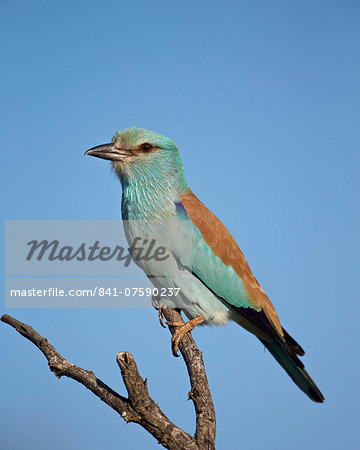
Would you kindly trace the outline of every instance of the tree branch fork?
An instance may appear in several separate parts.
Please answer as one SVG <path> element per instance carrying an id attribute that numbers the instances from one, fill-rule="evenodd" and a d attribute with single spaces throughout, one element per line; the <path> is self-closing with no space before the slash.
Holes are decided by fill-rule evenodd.
<path id="1" fill-rule="evenodd" d="M 132 354 L 126 351 L 117 354 L 116 360 L 121 372 L 121 375 L 129 397 L 124 397 L 116 392 L 99 379 L 92 371 L 86 370 L 66 360 L 48 341 L 31 327 L 6 314 L 1 317 L 1 321 L 10 325 L 19 333 L 34 344 L 46 357 L 50 370 L 59 378 L 65 376 L 79 382 L 117 412 L 126 422 L 138 424 L 144 428 L 166 448 L 180 450 L 192 450 L 215 449 L 215 440 L 216 426 L 215 413 L 202 356 L 191 334 L 187 333 L 180 342 L 179 349 L 185 363 L 189 376 L 191 389 L 187 397 L 194 402 L 196 417 L 196 429 L 194 437 L 174 424 L 165 414 L 151 397 L 148 391 L 147 382 L 139 374 L 135 360 Z M 181 315 L 178 311 L 167 308 L 163 310 L 167 322 L 183 322 Z M 172 335 L 175 331 L 175 327 L 169 326 Z"/>

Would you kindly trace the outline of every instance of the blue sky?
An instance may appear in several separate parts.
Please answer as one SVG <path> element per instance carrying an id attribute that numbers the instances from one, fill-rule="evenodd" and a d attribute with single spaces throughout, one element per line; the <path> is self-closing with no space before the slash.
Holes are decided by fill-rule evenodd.
<path id="1" fill-rule="evenodd" d="M 199 328 L 193 333 L 204 356 L 217 414 L 217 448 L 277 449 L 358 449 L 359 379 L 359 155 L 360 8 L 358 2 L 232 1 L 121 1 L 33 2 L 0 1 L 1 60 L 1 154 L 2 230 L 6 219 L 119 219 L 121 187 L 104 161 L 82 157 L 85 149 L 109 141 L 117 129 L 138 125 L 166 135 L 178 143 L 190 187 L 200 199 L 221 218 L 237 240 L 255 274 L 276 307 L 283 325 L 306 348 L 305 365 L 327 398 L 323 405 L 312 404 L 296 387 L 255 338 L 237 326 Z M 72 380 L 58 380 L 48 371 L 45 359 L 36 348 L 3 323 L 1 327 L 1 436 L 6 448 L 66 449 L 159 448 L 155 440 L 136 425 L 126 425 L 112 410 Z M 117 351 L 132 351 L 143 377 L 147 377 L 150 393 L 171 419 L 191 433 L 194 429 L 193 405 L 186 401 L 189 385 L 183 362 L 171 356 L 168 331 L 160 327 L 153 309 L 8 309 L 1 309 L 39 330 L 69 360 L 91 371 L 121 394 L 125 392 L 115 360 Z"/>

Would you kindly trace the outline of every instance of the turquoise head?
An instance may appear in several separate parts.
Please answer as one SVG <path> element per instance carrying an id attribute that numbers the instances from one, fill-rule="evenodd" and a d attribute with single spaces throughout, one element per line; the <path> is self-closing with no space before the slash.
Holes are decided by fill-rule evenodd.
<path id="1" fill-rule="evenodd" d="M 183 172 L 183 168 L 180 156 L 176 144 L 170 139 L 162 135 L 148 130 L 137 128 L 131 128 L 117 131 L 113 137 L 112 142 L 94 147 L 84 153 L 85 154 L 112 161 L 113 166 L 116 171 L 122 180 L 126 181 L 127 178 L 142 176 L 145 178 L 152 175 L 152 172 L 157 173 L 165 178 L 171 178 L 175 175 Z"/>
<path id="2" fill-rule="evenodd" d="M 112 142 L 89 149 L 86 154 L 111 161 L 114 169 L 119 177 L 123 187 L 123 193 L 129 197 L 136 196 L 139 201 L 144 197 L 161 198 L 175 198 L 185 193 L 188 189 L 185 178 L 182 163 L 177 146 L 171 139 L 152 131 L 138 128 L 130 128 L 115 132 Z"/>

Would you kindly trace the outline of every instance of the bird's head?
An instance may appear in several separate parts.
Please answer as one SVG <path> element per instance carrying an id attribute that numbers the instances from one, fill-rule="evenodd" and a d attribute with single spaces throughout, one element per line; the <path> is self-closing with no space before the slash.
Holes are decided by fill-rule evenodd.
<path id="1" fill-rule="evenodd" d="M 183 169 L 182 164 L 176 144 L 168 138 L 157 133 L 143 129 L 135 128 L 131 128 L 115 132 L 112 142 L 94 147 L 86 151 L 85 154 L 93 156 L 111 161 L 115 170 L 123 183 L 130 179 L 137 179 L 141 178 L 142 181 L 149 181 L 153 179 L 167 178 L 168 179 L 183 177 Z"/>

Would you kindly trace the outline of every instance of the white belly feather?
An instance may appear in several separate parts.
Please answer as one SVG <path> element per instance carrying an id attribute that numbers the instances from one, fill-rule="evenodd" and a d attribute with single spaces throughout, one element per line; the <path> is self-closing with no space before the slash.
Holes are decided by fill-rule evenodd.
<path id="1" fill-rule="evenodd" d="M 227 324 L 231 317 L 231 312 L 228 307 L 207 288 L 191 271 L 192 257 L 193 229 L 192 224 L 185 221 L 181 221 L 170 218 L 166 222 L 154 220 L 140 221 L 124 221 L 124 229 L 130 247 L 137 237 L 137 242 L 142 243 L 143 251 L 141 255 L 145 254 L 154 239 L 156 243 L 152 250 L 152 256 L 157 248 L 164 247 L 167 258 L 161 262 L 156 258 L 136 260 L 136 256 L 134 253 L 134 260 L 142 269 L 156 288 L 179 288 L 179 295 L 162 297 L 157 300 L 171 308 L 180 308 L 189 319 L 199 316 L 203 317 L 206 323 L 221 325 Z M 182 255 L 182 262 L 176 257 L 177 253 Z"/>

